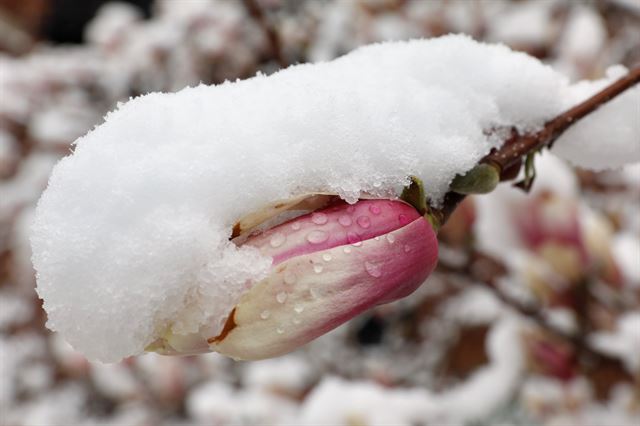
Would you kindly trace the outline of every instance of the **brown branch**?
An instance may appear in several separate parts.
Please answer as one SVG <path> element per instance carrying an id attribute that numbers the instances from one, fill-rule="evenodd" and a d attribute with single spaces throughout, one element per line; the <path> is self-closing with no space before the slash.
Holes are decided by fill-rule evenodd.
<path id="1" fill-rule="evenodd" d="M 628 89 L 640 81 L 640 67 L 632 70 L 624 77 L 613 83 L 586 100 L 546 123 L 543 129 L 533 134 L 520 135 L 516 133 L 498 150 L 489 154 L 482 161 L 499 165 L 502 171 L 520 161 L 526 155 L 551 144 L 569 128 L 578 121 Z"/>
<path id="2" fill-rule="evenodd" d="M 540 131 L 530 134 L 519 134 L 515 129 L 511 129 L 511 135 L 499 149 L 495 150 L 480 161 L 495 166 L 499 172 L 501 181 L 514 179 L 525 158 L 529 155 L 545 147 L 549 147 L 569 128 L 578 121 L 636 84 L 640 83 L 640 68 L 634 68 L 624 77 L 608 86 L 588 99 L 546 123 Z M 506 267 L 495 258 L 476 252 L 472 252 L 470 261 L 463 266 L 458 267 L 439 262 L 439 268 L 448 272 L 460 274 L 471 279 L 487 288 L 504 304 L 528 319 L 541 329 L 571 345 L 577 355 L 582 369 L 589 370 L 598 365 L 616 365 L 620 362 L 615 358 L 591 346 L 585 337 L 586 329 L 582 323 L 578 333 L 568 333 L 552 324 L 544 314 L 544 307 L 537 304 L 525 304 L 503 292 L 497 284 L 497 279 L 507 273 Z M 450 191 L 445 196 L 442 209 L 432 209 L 427 213 L 439 224 L 444 224 L 450 215 L 464 199 L 466 195 Z"/>
<path id="3" fill-rule="evenodd" d="M 617 362 L 615 358 L 601 352 L 589 345 L 583 335 L 567 333 L 553 325 L 543 313 L 543 306 L 537 305 L 525 304 L 504 293 L 497 284 L 497 280 L 507 272 L 506 266 L 493 257 L 477 252 L 472 252 L 470 261 L 461 267 L 450 266 L 441 261 L 437 264 L 439 269 L 449 273 L 457 273 L 472 279 L 489 290 L 503 303 L 530 320 L 540 328 L 571 345 L 581 357 L 582 361 L 588 364 L 607 362 Z"/>
<path id="4" fill-rule="evenodd" d="M 247 11 L 254 20 L 258 23 L 268 40 L 272 56 L 280 66 L 282 68 L 288 67 L 288 63 L 283 53 L 282 44 L 280 37 L 275 27 L 271 23 L 265 13 L 256 0 L 242 0 Z"/>
<path id="5" fill-rule="evenodd" d="M 544 147 L 550 147 L 564 132 L 581 119 L 595 111 L 600 107 L 636 84 L 640 83 L 640 67 L 635 67 L 625 76 L 603 89 L 586 100 L 547 122 L 540 131 L 530 134 L 520 134 L 513 128 L 511 135 L 499 149 L 493 151 L 481 160 L 481 163 L 486 163 L 494 165 L 499 169 L 502 181 L 514 178 L 509 172 L 520 165 L 525 157 Z M 445 197 L 443 208 L 431 212 L 441 224 L 445 223 L 449 216 L 466 196 L 450 191 Z"/>

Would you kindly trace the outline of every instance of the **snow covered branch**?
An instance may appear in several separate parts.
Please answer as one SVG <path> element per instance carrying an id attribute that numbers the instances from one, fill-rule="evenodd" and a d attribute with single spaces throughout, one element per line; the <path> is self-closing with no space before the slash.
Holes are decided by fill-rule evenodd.
<path id="1" fill-rule="evenodd" d="M 607 86 L 585 100 L 545 123 L 544 128 L 532 133 L 521 133 L 515 128 L 510 129 L 511 135 L 499 148 L 493 150 L 481 160 L 480 164 L 494 167 L 500 181 L 512 180 L 516 178 L 523 164 L 528 167 L 526 158 L 533 155 L 544 148 L 551 148 L 557 139 L 561 136 L 571 127 L 582 119 L 640 82 L 640 66 L 630 70 L 628 74 Z M 452 191 L 445 195 L 445 200 L 441 209 L 432 209 L 430 213 L 440 225 L 444 223 L 466 195 Z M 525 169 L 525 180 L 521 186 L 527 191 L 536 176 L 528 174 L 533 172 Z"/>
<path id="2" fill-rule="evenodd" d="M 461 266 L 450 263 L 441 259 L 438 266 L 439 270 L 449 274 L 453 274 L 465 279 L 471 279 L 470 284 L 482 286 L 487 289 L 506 306 L 529 321 L 551 339 L 562 343 L 569 352 L 566 356 L 575 357 L 576 365 L 583 373 L 587 374 L 595 368 L 606 366 L 613 368 L 621 374 L 627 376 L 628 380 L 632 380 L 630 375 L 620 368 L 620 362 L 618 358 L 609 354 L 592 344 L 592 340 L 585 329 L 581 329 L 574 333 L 566 331 L 554 324 L 544 312 L 544 308 L 538 305 L 524 302 L 510 295 L 501 288 L 498 281 L 508 274 L 508 267 L 495 257 L 474 250 L 469 255 L 469 261 Z M 563 369 L 568 367 L 559 365 L 566 361 L 546 359 L 550 364 L 559 363 L 556 368 Z M 567 374 L 568 372 L 563 373 L 558 370 L 557 374 Z M 582 301 L 583 308 L 587 305 Z"/>
<path id="3" fill-rule="evenodd" d="M 513 136 L 507 140 L 501 148 L 489 154 L 482 162 L 493 163 L 499 165 L 501 171 L 505 171 L 515 165 L 519 165 L 524 157 L 544 147 L 551 147 L 560 136 L 573 125 L 586 116 L 592 113 L 605 104 L 640 82 L 640 67 L 630 70 L 628 74 L 600 91 L 586 100 L 547 122 L 541 130 L 532 134 L 519 135 L 516 129 Z"/>

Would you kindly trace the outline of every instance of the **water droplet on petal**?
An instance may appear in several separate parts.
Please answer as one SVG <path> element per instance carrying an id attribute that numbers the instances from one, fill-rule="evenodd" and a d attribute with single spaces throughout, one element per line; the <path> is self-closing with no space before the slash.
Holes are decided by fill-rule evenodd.
<path id="1" fill-rule="evenodd" d="M 286 236 L 282 233 L 278 232 L 273 235 L 270 240 L 270 246 L 274 248 L 281 246 L 285 241 L 286 240 Z"/>
<path id="2" fill-rule="evenodd" d="M 300 304 L 296 304 L 298 305 L 295 305 L 294 310 L 296 313 L 302 313 L 304 310 L 304 306 Z"/>
<path id="3" fill-rule="evenodd" d="M 296 221 L 297 222 L 295 222 L 291 224 L 291 228 L 294 230 L 299 230 L 301 228 L 301 224 L 300 223 Z"/>
<path id="4" fill-rule="evenodd" d="M 269 318 L 270 314 L 271 313 L 267 310 L 265 310 L 261 312 L 260 317 L 261 319 L 265 320 Z"/>
<path id="5" fill-rule="evenodd" d="M 379 236 L 375 236 L 377 237 L 374 237 L 375 242 L 376 241 L 380 241 L 380 237 Z"/>
<path id="6" fill-rule="evenodd" d="M 283 334 L 284 332 L 284 328 L 280 326 L 276 328 L 277 335 L 278 334 Z"/>
<path id="7" fill-rule="evenodd" d="M 381 208 L 377 205 L 370 205 L 369 208 L 370 212 L 375 215 L 379 215 L 381 212 Z"/>
<path id="8" fill-rule="evenodd" d="M 324 253 L 322 256 L 323 260 L 327 262 L 331 261 L 332 259 L 332 255 L 329 253 Z"/>
<path id="9" fill-rule="evenodd" d="M 327 223 L 328 219 L 327 215 L 321 212 L 317 212 L 312 214 L 311 219 L 313 223 L 319 225 L 323 225 Z"/>
<path id="10" fill-rule="evenodd" d="M 301 323 L 301 319 L 297 317 L 294 317 L 292 321 L 293 323 L 297 325 Z"/>
<path id="11" fill-rule="evenodd" d="M 326 232 L 318 230 L 315 230 L 310 232 L 307 236 L 307 241 L 312 244 L 320 244 L 324 242 L 328 239 L 329 235 Z"/>
<path id="12" fill-rule="evenodd" d="M 352 249 L 350 248 L 352 247 L 346 246 L 343 248 L 343 252 L 347 254 L 350 253 L 351 253 Z"/>
<path id="13" fill-rule="evenodd" d="M 339 224 L 345 227 L 347 227 L 351 225 L 352 224 L 352 220 L 350 216 L 345 214 L 343 215 L 341 215 L 338 220 Z"/>
<path id="14" fill-rule="evenodd" d="M 357 224 L 361 227 L 366 229 L 370 227 L 371 223 L 371 221 L 369 217 L 367 216 L 361 216 L 356 219 Z"/>
<path id="15" fill-rule="evenodd" d="M 314 272 L 319 274 L 320 273 L 323 271 L 323 266 L 319 264 L 314 264 L 313 268 Z"/>
<path id="16" fill-rule="evenodd" d="M 368 261 L 364 264 L 366 272 L 373 277 L 377 278 L 381 276 L 382 275 L 382 271 L 379 265 L 377 265 Z"/>
<path id="17" fill-rule="evenodd" d="M 398 219 L 401 225 L 405 225 L 409 223 L 409 221 L 408 217 L 404 214 L 400 214 L 398 217 Z"/>
<path id="18" fill-rule="evenodd" d="M 405 245 L 404 248 L 404 252 L 407 253 L 411 251 L 411 247 L 409 245 Z"/>
<path id="19" fill-rule="evenodd" d="M 396 239 L 394 235 L 392 234 L 387 234 L 386 237 L 387 241 L 392 244 L 394 243 Z"/>
<path id="20" fill-rule="evenodd" d="M 286 271 L 284 274 L 284 282 L 287 284 L 294 284 L 296 281 L 296 276 L 293 272 L 289 271 Z"/>
<path id="21" fill-rule="evenodd" d="M 287 293 L 285 292 L 279 292 L 276 297 L 277 302 L 279 303 L 283 303 L 286 301 L 287 297 Z"/>

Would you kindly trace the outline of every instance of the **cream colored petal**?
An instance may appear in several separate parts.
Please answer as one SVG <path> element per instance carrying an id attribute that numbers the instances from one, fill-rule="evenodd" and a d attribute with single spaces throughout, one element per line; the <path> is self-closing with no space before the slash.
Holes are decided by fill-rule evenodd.
<path id="1" fill-rule="evenodd" d="M 276 266 L 273 273 L 244 294 L 230 316 L 224 331 L 217 337 L 210 339 L 211 349 L 237 359 L 254 360 L 277 356 L 291 351 L 334 328 L 358 314 L 380 303 L 386 303 L 410 294 L 424 281 L 434 268 L 437 260 L 437 243 L 434 231 L 426 220 L 421 218 L 395 231 L 354 245 L 337 246 L 331 249 L 292 258 Z"/>
<path id="2" fill-rule="evenodd" d="M 286 200 L 279 200 L 270 204 L 259 210 L 246 215 L 236 222 L 233 228 L 232 238 L 244 236 L 260 225 L 270 220 L 287 211 L 292 210 L 311 211 L 319 209 L 326 205 L 336 194 L 319 194 L 305 194 Z"/>

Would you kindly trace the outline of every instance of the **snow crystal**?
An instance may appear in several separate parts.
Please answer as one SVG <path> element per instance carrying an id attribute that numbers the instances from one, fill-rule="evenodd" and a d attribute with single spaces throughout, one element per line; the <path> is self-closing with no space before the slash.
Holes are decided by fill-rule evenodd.
<path id="1" fill-rule="evenodd" d="M 598 170 L 619 167 L 631 163 L 640 162 L 640 85 L 636 85 L 572 126 L 555 142 L 553 149 L 554 153 L 577 166 Z M 567 94 L 563 96 L 566 109 L 586 99 L 609 84 L 623 76 L 628 71 L 623 67 L 618 66 L 609 68 L 606 78 L 591 82 L 581 82 L 567 87 Z"/>
<path id="2" fill-rule="evenodd" d="M 76 348 L 92 358 L 111 362 L 139 352 L 168 330 L 180 334 L 205 331 L 214 336 L 245 288 L 267 273 L 271 262 L 250 248 L 238 248 L 228 241 L 233 223 L 242 216 L 276 200 L 310 192 L 335 192 L 352 203 L 364 192 L 383 197 L 405 185 L 410 174 L 420 176 L 433 203 L 439 203 L 454 175 L 467 171 L 499 141 L 486 131 L 512 125 L 523 131 L 535 129 L 566 107 L 562 96 L 568 83 L 558 73 L 525 54 L 512 52 L 506 46 L 481 44 L 463 36 L 448 36 L 437 39 L 381 44 L 364 47 L 332 62 L 291 67 L 268 77 L 260 75 L 244 81 L 185 89 L 173 94 L 155 93 L 132 99 L 107 116 L 104 123 L 77 141 L 75 152 L 57 165 L 38 206 L 32 239 L 39 295 L 43 298 L 50 328 L 61 333 Z"/>

